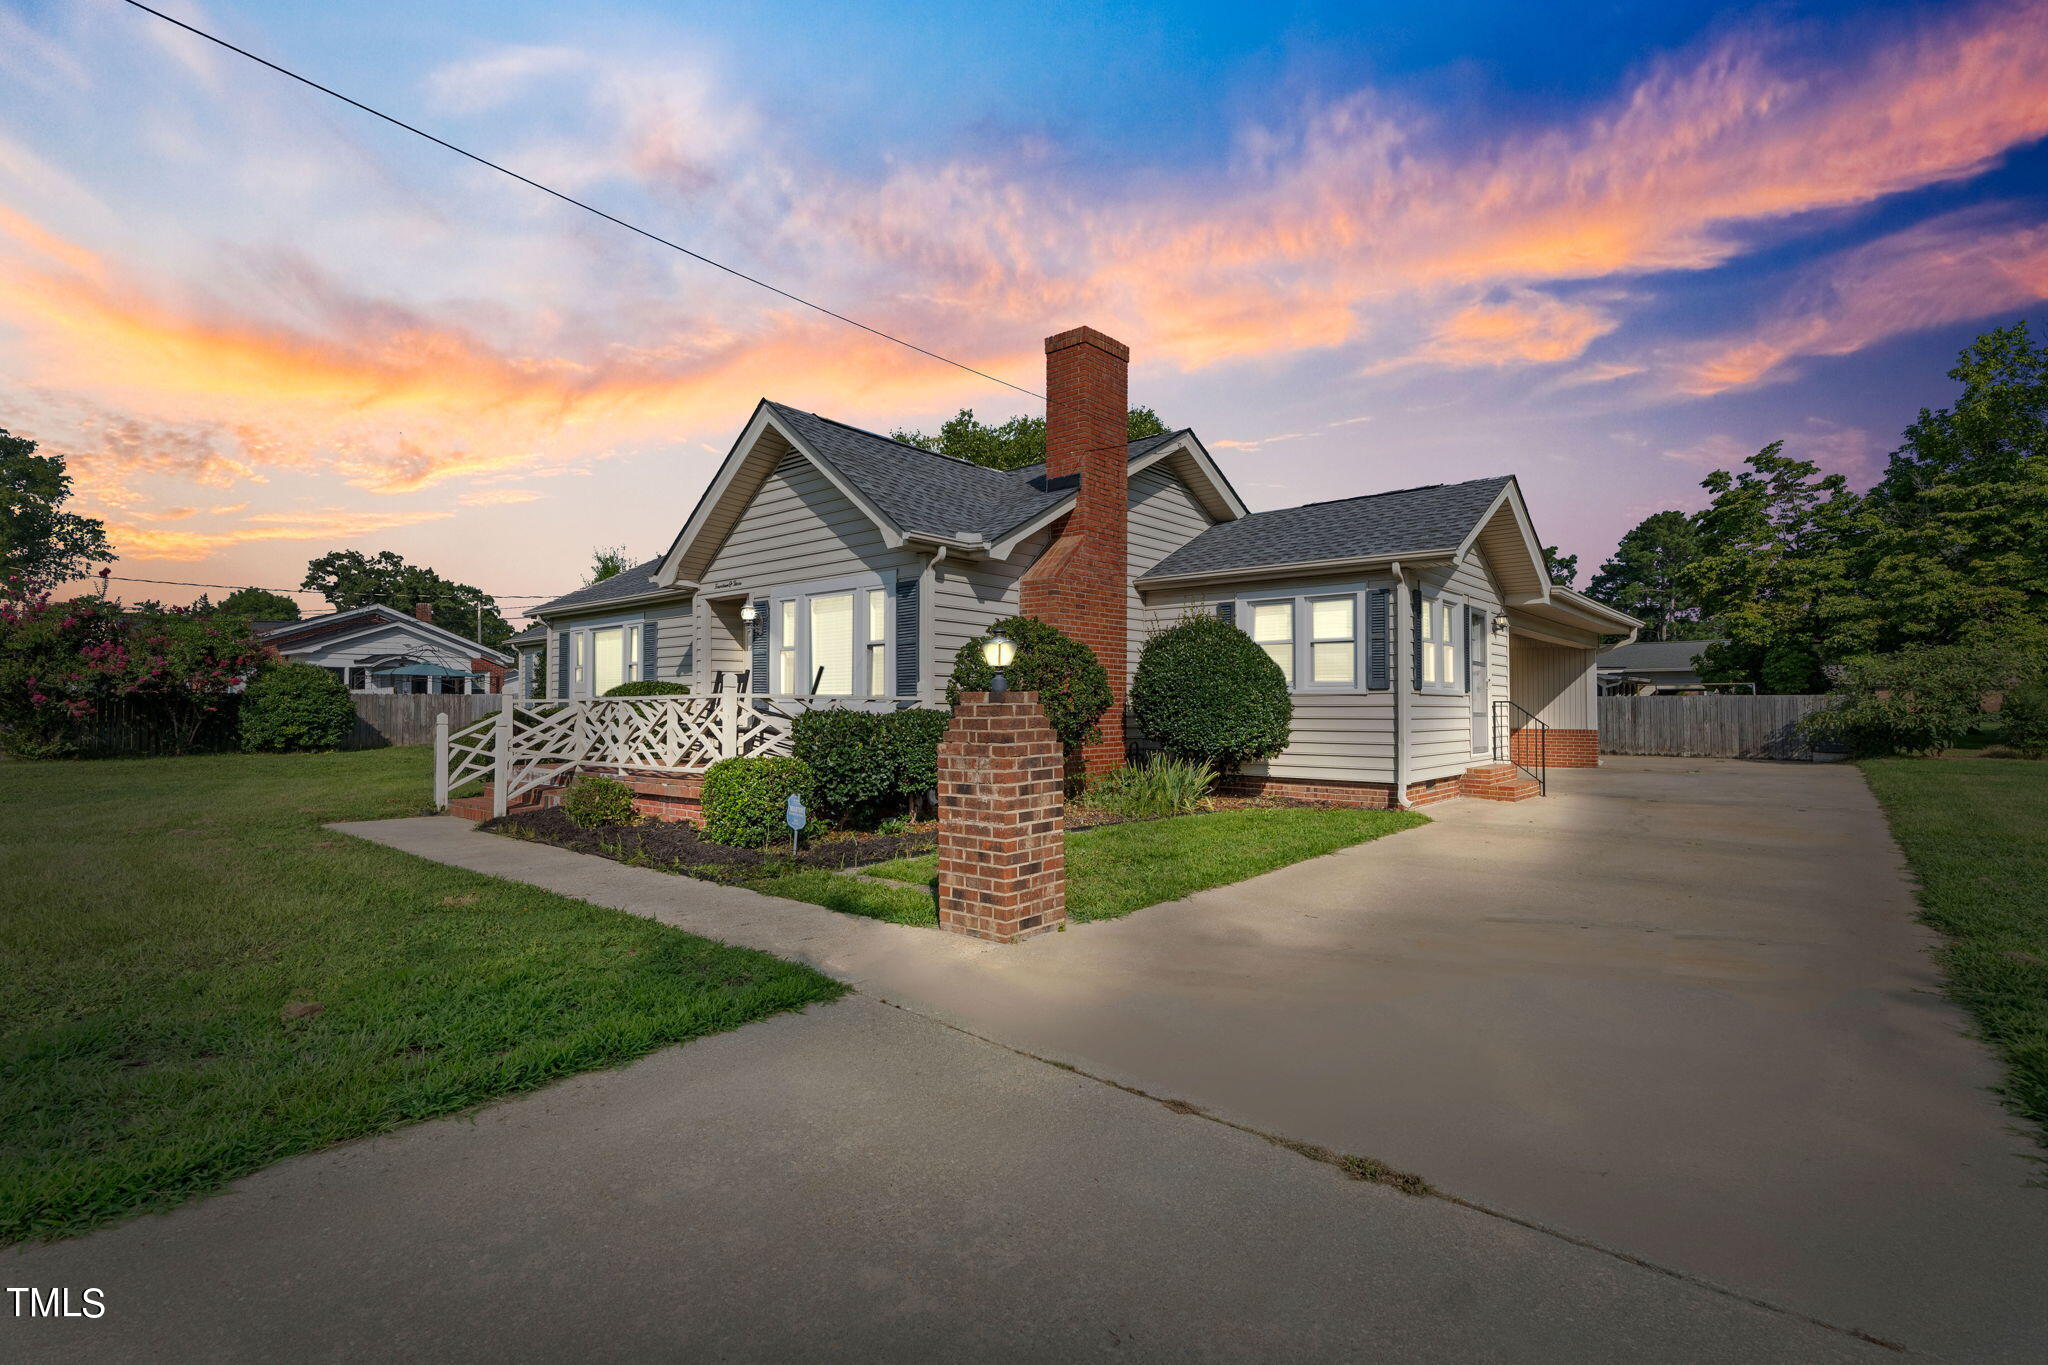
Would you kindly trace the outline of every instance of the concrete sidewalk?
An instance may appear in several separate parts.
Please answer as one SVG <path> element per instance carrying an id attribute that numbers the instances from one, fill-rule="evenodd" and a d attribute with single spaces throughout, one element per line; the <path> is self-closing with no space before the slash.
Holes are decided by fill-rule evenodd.
<path id="1" fill-rule="evenodd" d="M 660 918 L 698 933 L 807 961 L 876 995 L 1005 1043 L 1272 1132 L 1382 1159 L 1479 1203 L 1826 1320 L 1959 1360 L 2048 1359 L 2048 1201 L 2035 1151 L 1990 1096 L 1999 1072 L 1939 992 L 1897 853 L 1859 773 L 1851 767 L 1623 758 L 1598 771 L 1555 773 L 1549 799 L 1505 806 L 1471 802 L 1433 808 L 1436 824 L 1132 916 L 1001 949 L 481 834 L 446 819 L 342 827 L 420 854 Z"/>
<path id="2" fill-rule="evenodd" d="M 100 1286 L 108 1311 L 101 1320 L 5 1320 L 0 1355 L 11 1360 L 962 1360 L 1801 1361 L 1885 1360 L 1891 1351 L 1476 1212 L 1362 1183 L 1260 1139 L 1021 1056 L 860 996 L 701 1040 L 479 1111 L 279 1164 L 202 1203 L 6 1258 L 7 1284 Z"/>

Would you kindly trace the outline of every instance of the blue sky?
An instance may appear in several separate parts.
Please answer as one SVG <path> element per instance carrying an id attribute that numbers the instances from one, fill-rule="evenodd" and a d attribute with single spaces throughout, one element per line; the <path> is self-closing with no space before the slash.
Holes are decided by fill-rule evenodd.
<path id="1" fill-rule="evenodd" d="M 1980 329 L 2037 314 L 2048 289 L 2048 5 L 1538 7 L 1466 1 L 1418 6 L 170 5 L 169 11 L 787 288 L 1035 388 L 1044 334 L 1088 322 L 1132 344 L 1134 399 L 1200 431 L 1255 508 L 1500 472 L 1520 475 L 1541 529 L 1590 568 L 1641 515 L 1698 504 L 1698 479 L 1773 440 L 1866 483 L 1919 407 L 1947 402 L 1953 354 Z M 932 425 L 963 405 L 1000 419 L 1027 400 L 789 306 L 484 172 L 109 0 L 0 4 L 0 424 L 69 455 L 84 506 L 110 523 L 126 575 L 287 586 L 330 548 L 390 549 L 503 595 L 573 587 L 594 544 L 664 545 L 759 395 L 869 425 Z"/>

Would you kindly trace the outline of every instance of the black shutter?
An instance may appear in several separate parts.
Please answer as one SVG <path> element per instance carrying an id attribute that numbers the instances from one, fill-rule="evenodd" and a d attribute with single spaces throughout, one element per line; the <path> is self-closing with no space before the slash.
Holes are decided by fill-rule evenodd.
<path id="1" fill-rule="evenodd" d="M 1423 685 L 1423 658 L 1422 619 L 1424 603 L 1419 589 L 1410 588 L 1411 606 L 1412 690 L 1420 691 Z"/>
<path id="2" fill-rule="evenodd" d="M 895 691 L 898 696 L 915 697 L 920 685 L 919 663 L 920 651 L 919 576 L 912 574 L 898 575 L 895 584 Z"/>
<path id="3" fill-rule="evenodd" d="M 643 680 L 653 680 L 659 677 L 658 649 L 659 622 L 651 618 L 643 621 L 642 660 L 640 675 Z"/>
<path id="4" fill-rule="evenodd" d="M 1216 605 L 1216 616 L 1227 624 L 1236 625 L 1236 602 L 1221 602 Z"/>
<path id="5" fill-rule="evenodd" d="M 1367 594 L 1367 636 L 1368 646 L 1367 687 L 1372 690 L 1387 690 L 1391 685 L 1390 670 L 1392 589 L 1371 589 Z"/>
<path id="6" fill-rule="evenodd" d="M 571 666 L 570 633 L 565 631 L 558 633 L 553 637 L 557 655 L 557 689 L 555 694 L 558 699 L 566 699 L 570 696 Z"/>
<path id="7" fill-rule="evenodd" d="M 768 693 L 769 672 L 770 600 L 757 598 L 753 603 L 757 617 L 751 627 L 751 691 L 755 693 Z"/>

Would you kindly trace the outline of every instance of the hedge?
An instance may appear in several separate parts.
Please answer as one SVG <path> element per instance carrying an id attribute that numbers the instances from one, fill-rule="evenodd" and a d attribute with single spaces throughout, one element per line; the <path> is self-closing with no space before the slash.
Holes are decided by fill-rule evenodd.
<path id="1" fill-rule="evenodd" d="M 247 685 L 240 708 L 239 728 L 242 747 L 254 751 L 330 750 L 340 748 L 352 734 L 357 720 L 354 701 L 345 684 L 324 668 L 297 662 L 282 662 L 264 669 Z"/>
<path id="2" fill-rule="evenodd" d="M 808 765 L 793 757 L 732 757 L 712 764 L 706 771 L 700 797 L 703 816 L 702 836 L 711 841 L 739 847 L 759 847 L 790 835 L 785 816 L 787 797 L 796 793 L 809 806 L 815 798 L 815 779 Z"/>
<path id="3" fill-rule="evenodd" d="M 603 697 L 610 698 L 676 695 L 689 695 L 691 690 L 688 685 L 662 680 L 644 680 L 622 683 L 614 686 L 603 693 Z"/>
<path id="4" fill-rule="evenodd" d="M 902 809 L 911 808 L 937 785 L 936 750 L 952 718 L 946 711 L 914 709 L 878 713 L 832 708 L 807 711 L 796 718 L 793 728 L 793 753 L 813 770 L 819 811 L 839 823 L 865 828 Z"/>

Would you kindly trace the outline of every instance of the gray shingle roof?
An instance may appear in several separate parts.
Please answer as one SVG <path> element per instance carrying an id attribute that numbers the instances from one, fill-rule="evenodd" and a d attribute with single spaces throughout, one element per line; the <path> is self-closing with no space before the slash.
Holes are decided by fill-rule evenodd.
<path id="1" fill-rule="evenodd" d="M 1504 476 L 1453 484 L 1428 486 L 1262 512 L 1211 527 L 1173 552 L 1146 574 L 1147 578 L 1248 569 L 1325 560 L 1343 560 L 1456 548 L 1512 480 Z"/>
<path id="2" fill-rule="evenodd" d="M 663 557 L 659 556 L 606 579 L 571 592 L 532 609 L 529 614 L 538 615 L 578 608 L 600 606 L 611 601 L 657 592 L 652 576 L 661 565 Z"/>
<path id="3" fill-rule="evenodd" d="M 1004 472 L 924 449 L 770 400 L 766 405 L 798 436 L 839 471 L 901 529 L 965 540 L 992 540 L 1050 509 L 1071 491 L 1070 487 L 1048 488 L 1042 464 Z M 1183 433 L 1175 432 L 1130 442 L 1127 457 L 1134 460 Z"/>
<path id="4" fill-rule="evenodd" d="M 512 635 L 504 642 L 507 647 L 530 643 L 541 643 L 546 640 L 548 632 L 545 624 L 536 624 Z"/>
<path id="5" fill-rule="evenodd" d="M 1694 657 L 1719 641 L 1714 638 L 1682 641 L 1641 641 L 1607 650 L 1597 657 L 1596 666 L 1601 669 L 1615 668 L 1629 670 L 1692 670 L 1695 666 Z"/>

